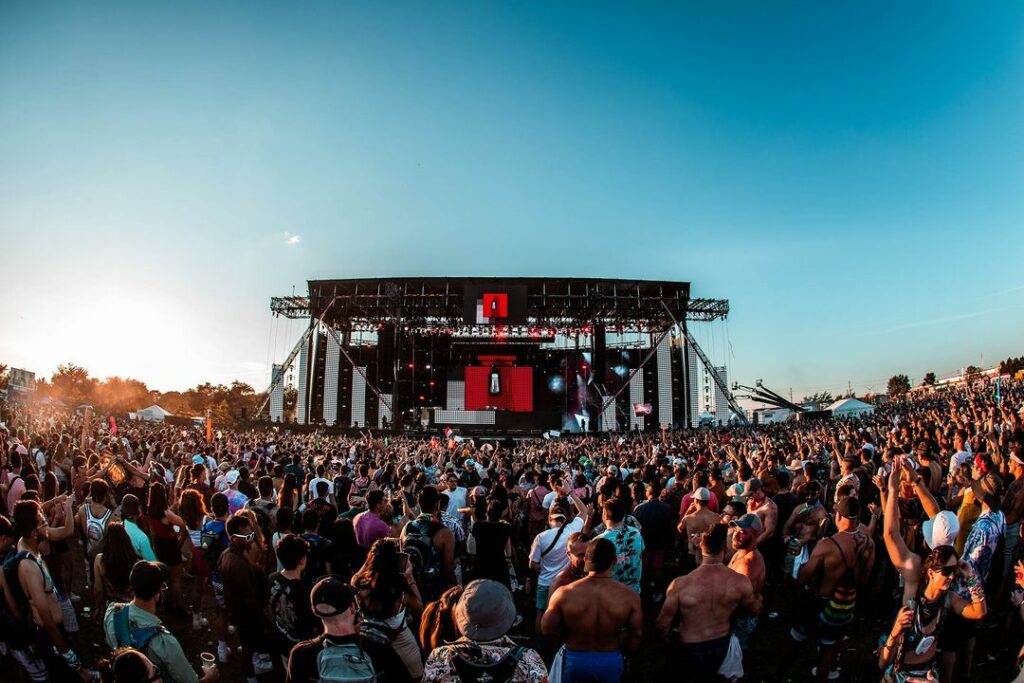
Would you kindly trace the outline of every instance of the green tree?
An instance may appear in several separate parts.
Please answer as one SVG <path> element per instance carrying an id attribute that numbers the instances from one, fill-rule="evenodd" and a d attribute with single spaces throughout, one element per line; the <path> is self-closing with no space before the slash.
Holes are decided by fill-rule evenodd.
<path id="1" fill-rule="evenodd" d="M 113 376 L 96 385 L 93 396 L 95 405 L 105 411 L 116 413 L 123 413 L 135 411 L 147 407 L 153 403 L 152 393 L 144 383 L 138 380 Z"/>
<path id="2" fill-rule="evenodd" d="M 9 366 L 5 364 L 0 363 L 0 389 L 6 389 L 8 384 Z"/>
<path id="3" fill-rule="evenodd" d="M 965 381 L 969 383 L 979 379 L 982 371 L 980 367 L 974 365 L 970 365 L 965 369 L 964 376 Z"/>
<path id="4" fill-rule="evenodd" d="M 927 372 L 922 381 L 922 386 L 931 386 L 935 385 L 936 381 L 936 376 L 934 372 Z"/>
<path id="5" fill-rule="evenodd" d="M 905 394 L 910 390 L 911 386 L 910 381 L 908 376 L 904 374 L 899 374 L 891 377 L 888 381 L 888 394 L 893 397 Z"/>
<path id="6" fill-rule="evenodd" d="M 831 405 L 835 400 L 829 391 L 823 391 L 821 392 L 817 392 L 813 394 L 805 396 L 802 401 L 804 403 L 814 403 L 823 406 Z"/>
<path id="7" fill-rule="evenodd" d="M 54 398 L 60 399 L 75 404 L 92 402 L 98 380 L 90 377 L 86 369 L 72 363 L 60 364 L 49 382 L 52 386 Z"/>

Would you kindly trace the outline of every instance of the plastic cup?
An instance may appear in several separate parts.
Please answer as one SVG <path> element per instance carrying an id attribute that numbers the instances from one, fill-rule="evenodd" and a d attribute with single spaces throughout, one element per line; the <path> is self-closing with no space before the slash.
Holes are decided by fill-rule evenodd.
<path id="1" fill-rule="evenodd" d="M 201 660 L 201 667 L 204 673 L 212 669 L 216 669 L 216 660 L 214 654 L 208 652 L 204 652 L 200 654 Z"/>

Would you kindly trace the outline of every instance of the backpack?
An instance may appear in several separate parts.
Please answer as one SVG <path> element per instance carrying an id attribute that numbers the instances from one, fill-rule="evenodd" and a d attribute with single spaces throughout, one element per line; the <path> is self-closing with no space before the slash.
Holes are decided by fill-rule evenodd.
<path id="1" fill-rule="evenodd" d="M 264 537 L 270 539 L 273 534 L 273 524 L 272 520 L 276 518 L 276 514 L 278 509 L 278 505 L 270 501 L 266 501 L 261 499 L 250 500 L 246 505 L 246 509 L 252 510 L 256 516 Z"/>
<path id="2" fill-rule="evenodd" d="M 22 560 L 31 559 L 29 551 L 17 551 L 12 553 L 4 560 L 2 571 L 3 571 L 5 580 L 9 588 L 14 601 L 21 609 L 23 616 L 31 615 L 31 610 L 26 609 L 29 607 L 27 595 L 24 593 L 18 573 L 18 568 Z"/>
<path id="3" fill-rule="evenodd" d="M 457 674 L 462 683 L 506 683 L 511 680 L 524 654 L 524 647 L 514 647 L 509 649 L 506 654 L 496 661 L 484 664 L 480 659 L 480 649 L 476 645 L 467 647 L 456 647 L 456 654 L 452 661 Z M 466 655 L 467 650 L 471 656 Z"/>
<path id="4" fill-rule="evenodd" d="M 114 607 L 113 618 L 114 637 L 117 647 L 131 647 L 143 653 L 151 640 L 158 635 L 171 633 L 163 626 L 158 624 L 154 626 L 134 628 L 130 627 L 128 603 L 122 603 Z"/>
<path id="5" fill-rule="evenodd" d="M 227 544 L 227 537 L 225 527 L 225 522 L 218 520 L 213 520 L 205 523 L 201 531 L 200 544 L 202 553 L 212 570 L 216 571 L 218 561 Z"/>
<path id="6" fill-rule="evenodd" d="M 440 576 L 440 559 L 433 543 L 433 536 L 441 527 L 434 522 L 422 520 L 414 520 L 406 525 L 401 535 L 402 550 L 408 554 L 414 578 L 425 599 L 428 595 L 432 597 Z"/>
<path id="7" fill-rule="evenodd" d="M 309 545 L 309 549 L 306 566 L 301 577 L 311 585 L 315 583 L 320 578 L 326 574 L 326 566 L 324 549 L 327 544 L 326 539 L 316 534 L 307 532 L 300 535 Z"/>
<path id="8" fill-rule="evenodd" d="M 107 523 L 113 512 L 109 508 L 102 517 L 94 517 L 91 512 L 91 507 L 86 507 L 86 553 L 88 557 L 95 557 L 99 549 L 99 545 L 103 537 Z"/>
<path id="9" fill-rule="evenodd" d="M 350 643 L 339 645 L 328 644 L 325 640 L 324 646 L 317 658 L 317 664 L 320 683 L 372 683 L 378 679 L 375 668 L 370 658 L 358 644 Z"/>

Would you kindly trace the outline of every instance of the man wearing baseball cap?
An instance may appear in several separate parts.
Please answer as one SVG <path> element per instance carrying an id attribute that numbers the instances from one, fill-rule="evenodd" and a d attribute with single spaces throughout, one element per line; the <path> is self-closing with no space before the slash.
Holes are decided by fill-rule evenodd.
<path id="1" fill-rule="evenodd" d="M 679 547 L 680 563 L 683 569 L 684 573 L 699 565 L 701 560 L 701 554 L 696 539 L 708 529 L 719 522 L 721 518 L 719 514 L 709 509 L 712 493 L 705 487 L 699 487 L 692 493 L 692 503 L 688 511 L 678 523 L 677 528 L 680 534 Z"/>
<path id="2" fill-rule="evenodd" d="M 532 649 L 519 646 L 506 635 L 516 621 L 516 610 L 511 594 L 504 585 L 490 579 L 477 579 L 468 584 L 453 611 L 453 620 L 462 637 L 451 644 L 435 648 L 424 665 L 423 683 L 438 683 L 459 680 L 482 680 L 483 674 L 496 682 L 519 683 L 537 683 L 547 679 L 547 669 L 540 655 Z"/>
<path id="3" fill-rule="evenodd" d="M 816 544 L 806 564 L 800 568 L 797 578 L 798 584 L 808 586 L 814 583 L 820 606 L 811 623 L 797 623 L 791 630 L 791 637 L 800 644 L 808 639 L 813 629 L 817 630 L 820 642 L 819 657 L 815 674 L 818 681 L 827 680 L 836 663 L 835 645 L 845 632 L 854 617 L 858 588 L 869 575 L 874 560 L 874 544 L 860 523 L 860 502 L 855 496 L 845 496 L 836 503 L 834 517 L 838 532 Z"/>
<path id="4" fill-rule="evenodd" d="M 607 539 L 597 537 L 587 548 L 584 568 L 587 573 L 587 577 L 560 588 L 554 593 L 541 625 L 542 631 L 548 637 L 563 636 L 566 647 L 563 663 L 562 683 L 617 683 L 621 678 L 625 666 L 620 646 L 632 651 L 639 647 L 642 634 L 642 608 L 639 594 L 618 581 L 611 580 L 611 573 L 617 559 L 615 545 Z"/>
<path id="5" fill-rule="evenodd" d="M 406 667 L 388 643 L 383 644 L 359 635 L 359 618 L 354 591 L 350 586 L 336 577 L 328 576 L 315 583 L 310 595 L 311 608 L 314 615 L 322 622 L 324 631 L 320 636 L 297 644 L 292 649 L 288 660 L 287 683 L 320 683 L 322 663 L 331 660 L 331 656 L 321 657 L 326 649 L 328 654 L 350 655 L 357 660 L 356 665 L 364 669 L 370 666 L 381 683 L 405 683 L 410 681 Z"/>

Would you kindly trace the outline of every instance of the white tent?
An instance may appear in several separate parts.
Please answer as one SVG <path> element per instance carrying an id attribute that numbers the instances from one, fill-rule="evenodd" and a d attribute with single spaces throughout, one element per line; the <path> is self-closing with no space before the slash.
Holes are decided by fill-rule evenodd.
<path id="1" fill-rule="evenodd" d="M 839 399 L 827 408 L 832 412 L 832 417 L 843 418 L 854 418 L 872 414 L 875 410 L 875 406 L 853 398 Z"/>
<path id="2" fill-rule="evenodd" d="M 172 414 L 158 405 L 155 404 L 151 406 L 138 411 L 133 414 L 133 418 L 137 419 L 155 421 L 162 421 L 167 417 L 172 415 Z"/>

